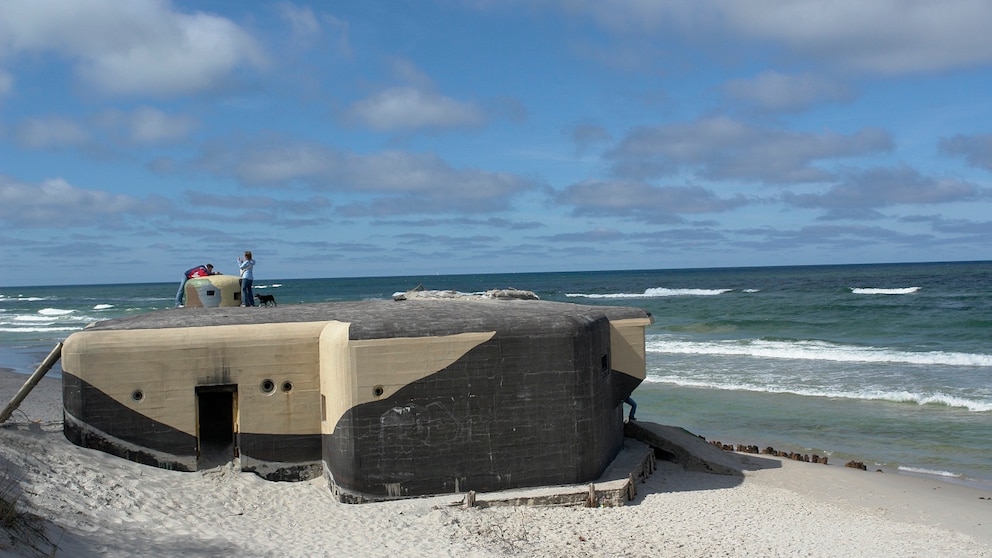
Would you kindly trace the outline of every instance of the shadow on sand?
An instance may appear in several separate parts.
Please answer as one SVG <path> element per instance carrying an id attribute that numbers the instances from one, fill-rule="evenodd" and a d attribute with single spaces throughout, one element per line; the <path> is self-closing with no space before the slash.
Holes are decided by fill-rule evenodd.
<path id="1" fill-rule="evenodd" d="M 603 474 L 597 479 L 587 484 L 527 488 L 481 494 L 470 492 L 461 500 L 450 504 L 471 507 L 512 506 L 572 506 L 607 507 L 639 504 L 648 493 L 725 489 L 740 485 L 744 480 L 744 472 L 782 467 L 780 461 L 749 454 L 725 451 L 709 443 L 704 439 L 681 428 L 638 421 L 625 424 L 624 431 L 625 439 L 623 448 Z"/>
<path id="2" fill-rule="evenodd" d="M 637 487 L 638 497 L 631 500 L 631 504 L 640 503 L 646 493 L 725 489 L 740 485 L 744 480 L 744 472 L 777 468 L 782 466 L 779 460 L 748 454 L 726 451 L 716 447 L 704 439 L 681 428 L 638 421 L 625 424 L 625 437 L 644 443 L 652 449 L 656 460 L 655 472 L 640 479 L 641 483 Z"/>

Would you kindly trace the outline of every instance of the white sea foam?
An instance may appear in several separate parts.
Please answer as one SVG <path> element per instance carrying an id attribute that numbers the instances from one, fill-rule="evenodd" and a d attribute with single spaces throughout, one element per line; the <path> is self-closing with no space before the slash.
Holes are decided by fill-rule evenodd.
<path id="1" fill-rule="evenodd" d="M 785 341 L 745 340 L 702 342 L 680 340 L 659 336 L 649 336 L 646 345 L 647 351 L 661 353 L 727 355 L 787 359 L 844 362 L 893 363 L 931 365 L 992 367 L 992 354 L 976 354 L 938 351 L 920 352 L 901 351 L 890 349 L 837 344 L 818 341 Z"/>
<path id="2" fill-rule="evenodd" d="M 26 313 L 6 313 L 0 323 L 0 332 L 7 333 L 56 333 L 76 331 L 82 330 L 85 326 L 100 319 L 95 314 L 91 315 L 80 313 L 75 310 L 54 308 L 45 308 L 34 312 Z M 100 307 L 112 308 L 112 305 L 96 305 Z"/>
<path id="3" fill-rule="evenodd" d="M 67 309 L 45 308 L 38 311 L 38 314 L 49 316 L 62 316 L 72 314 L 76 311 L 75 310 Z"/>
<path id="4" fill-rule="evenodd" d="M 933 470 L 923 468 L 904 466 L 899 466 L 897 469 L 904 472 L 916 474 L 938 476 L 956 478 L 960 478 L 964 475 L 947 471 Z"/>
<path id="5" fill-rule="evenodd" d="M 93 307 L 94 310 L 104 310 L 112 308 L 114 308 L 114 305 L 108 304 L 98 304 Z"/>
<path id="6" fill-rule="evenodd" d="M 82 327 L 73 327 L 62 326 L 58 327 L 17 327 L 13 328 L 5 327 L 0 327 L 0 332 L 11 333 L 34 333 L 57 332 L 61 332 L 78 331 L 82 329 Z"/>
<path id="7" fill-rule="evenodd" d="M 744 391 L 760 393 L 790 394 L 799 396 L 848 399 L 874 401 L 886 401 L 898 403 L 914 403 L 918 405 L 931 405 L 965 409 L 972 412 L 992 412 L 992 401 L 972 400 L 940 393 L 918 394 L 902 391 L 866 390 L 854 391 L 825 387 L 817 388 L 795 385 L 789 386 L 751 383 L 744 381 L 729 381 L 713 379 L 691 378 L 674 375 L 662 375 L 649 373 L 646 378 L 646 382 L 671 384 L 686 387 L 735 391 Z"/>
<path id="8" fill-rule="evenodd" d="M 7 302 L 11 301 L 22 302 L 35 302 L 39 301 L 48 300 L 48 297 L 34 297 L 12 296 L 8 296 L 0 294 L 0 302 Z"/>
<path id="9" fill-rule="evenodd" d="M 13 318 L 14 322 L 38 322 L 53 323 L 53 316 L 26 315 L 14 315 Z"/>
<path id="10" fill-rule="evenodd" d="M 921 287 L 891 288 L 858 288 L 852 287 L 850 291 L 854 294 L 877 295 L 902 295 L 915 293 L 919 291 Z"/>
<path id="11" fill-rule="evenodd" d="M 928 405 L 956 408 L 963 408 L 973 412 L 987 412 L 992 411 L 992 401 L 977 401 L 941 393 L 919 394 L 902 391 L 877 391 L 868 390 L 861 392 L 838 392 L 832 395 L 827 392 L 822 396 L 881 401 L 888 401 L 900 403 L 914 403 L 921 406 Z"/>
<path id="12" fill-rule="evenodd" d="M 566 294 L 567 297 L 574 297 L 601 299 L 645 298 L 655 298 L 679 296 L 714 296 L 733 291 L 733 289 L 680 289 L 658 288 L 650 288 L 641 293 L 621 293 L 599 294 L 571 293 Z"/>

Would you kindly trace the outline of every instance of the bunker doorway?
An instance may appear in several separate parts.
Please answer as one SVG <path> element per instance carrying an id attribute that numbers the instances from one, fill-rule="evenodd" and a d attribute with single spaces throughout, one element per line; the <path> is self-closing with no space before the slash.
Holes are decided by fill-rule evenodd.
<path id="1" fill-rule="evenodd" d="M 222 385 L 220 386 L 200 386 L 196 388 L 197 406 L 197 439 L 198 469 L 208 469 L 229 463 L 238 456 L 237 439 L 237 385 Z"/>

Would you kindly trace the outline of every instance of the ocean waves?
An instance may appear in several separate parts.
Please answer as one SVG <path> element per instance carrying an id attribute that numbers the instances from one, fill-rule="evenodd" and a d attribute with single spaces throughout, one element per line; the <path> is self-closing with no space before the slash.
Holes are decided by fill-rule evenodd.
<path id="1" fill-rule="evenodd" d="M 648 382 L 667 383 L 683 387 L 757 393 L 786 394 L 811 397 L 913 404 L 920 406 L 965 409 L 971 412 L 992 412 L 992 389 L 988 386 L 992 373 L 992 355 L 943 352 L 939 351 L 919 352 L 804 340 L 725 340 L 711 341 L 689 340 L 667 335 L 649 335 L 646 344 L 648 364 Z"/>
<path id="2" fill-rule="evenodd" d="M 730 288 L 674 288 L 657 287 L 646 289 L 642 292 L 636 293 L 566 293 L 565 297 L 574 298 L 607 299 L 633 299 L 656 298 L 690 296 L 715 296 L 738 291 L 742 293 L 749 294 L 761 292 L 761 289 L 751 288 L 738 289 Z M 848 287 L 849 293 L 857 295 L 908 295 L 920 292 L 921 287 L 887 288 L 872 288 Z"/>
<path id="3" fill-rule="evenodd" d="M 898 466 L 897 469 L 903 472 L 925 476 L 934 476 L 956 478 L 961 478 L 963 474 L 948 471 L 938 470 L 934 470 L 925 468 L 905 466 Z"/>
<path id="4" fill-rule="evenodd" d="M 565 297 L 574 298 L 609 299 L 661 298 L 666 297 L 689 296 L 715 296 L 731 292 L 735 289 L 728 288 L 714 289 L 690 288 L 650 288 L 641 293 L 616 293 L 598 294 L 576 293 L 567 293 Z M 757 292 L 749 288 L 748 292 Z"/>
<path id="5" fill-rule="evenodd" d="M 824 361 L 856 363 L 893 363 L 900 364 L 987 367 L 992 367 L 992 354 L 980 354 L 939 351 L 914 352 L 867 346 L 860 346 L 808 340 L 781 341 L 760 339 L 708 341 L 688 340 L 656 335 L 647 338 L 646 347 L 647 352 L 665 353 L 722 355 L 782 359 Z"/>
<path id="6" fill-rule="evenodd" d="M 759 293 L 763 289 L 753 288 L 680 288 L 655 287 L 646 289 L 642 292 L 592 293 L 566 293 L 565 297 L 574 298 L 605 299 L 637 299 L 694 296 L 716 296 L 737 291 L 747 294 Z M 910 287 L 887 288 L 867 287 L 848 287 L 847 291 L 856 295 L 908 295 L 917 293 L 921 291 L 921 287 L 917 286 Z"/>
<path id="7" fill-rule="evenodd" d="M 62 334 L 81 330 L 91 323 L 120 315 L 113 304 L 100 303 L 92 305 L 86 308 L 60 308 L 52 307 L 30 308 L 0 308 L 0 333 L 13 334 L 15 339 L 19 335 L 25 335 L 31 337 L 44 337 L 44 334 Z"/>
<path id="8" fill-rule="evenodd" d="M 857 288 L 853 287 L 850 289 L 853 294 L 872 295 L 903 295 L 917 293 L 920 289 L 920 287 L 893 288 Z"/>
<path id="9" fill-rule="evenodd" d="M 94 315 L 89 315 L 68 309 L 48 308 L 44 308 L 31 312 L 14 312 L 6 311 L 0 312 L 0 332 L 7 333 L 24 334 L 71 332 L 80 330 L 101 318 Z"/>
<path id="10" fill-rule="evenodd" d="M 893 403 L 909 403 L 921 406 L 938 406 L 964 409 L 970 412 L 988 413 L 992 411 L 992 399 L 971 398 L 937 392 L 925 393 L 916 393 L 904 390 L 889 391 L 877 389 L 846 390 L 835 386 L 824 386 L 808 387 L 799 385 L 771 384 L 752 382 L 739 378 L 731 380 L 716 378 L 687 378 L 681 375 L 669 374 L 649 374 L 645 382 L 672 384 L 690 388 L 711 389 L 746 392 L 778 394 L 786 394 L 809 397 L 888 402 Z"/>

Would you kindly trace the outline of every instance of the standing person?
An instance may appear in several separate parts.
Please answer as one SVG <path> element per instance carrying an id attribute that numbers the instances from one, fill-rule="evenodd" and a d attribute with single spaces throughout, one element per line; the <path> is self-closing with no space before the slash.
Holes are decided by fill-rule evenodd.
<path id="1" fill-rule="evenodd" d="M 189 269 L 185 272 L 176 295 L 175 304 L 176 309 L 184 306 L 185 289 L 185 285 L 190 278 L 203 277 L 211 275 L 219 275 L 221 272 L 214 272 L 212 264 L 208 263 L 207 264 L 194 267 Z"/>
<path id="2" fill-rule="evenodd" d="M 623 401 L 631 407 L 629 413 L 628 418 L 628 422 L 635 421 L 635 415 L 637 407 L 636 403 L 630 395 Z"/>
<path id="3" fill-rule="evenodd" d="M 241 273 L 241 294 L 242 302 L 241 306 L 246 306 L 250 307 L 255 306 L 254 297 L 252 286 L 253 280 L 253 269 L 255 262 L 252 257 L 252 251 L 244 251 L 244 257 L 238 257 L 239 266 Z"/>

